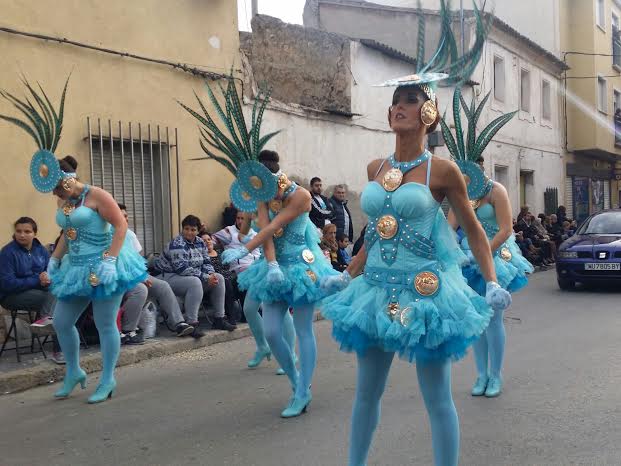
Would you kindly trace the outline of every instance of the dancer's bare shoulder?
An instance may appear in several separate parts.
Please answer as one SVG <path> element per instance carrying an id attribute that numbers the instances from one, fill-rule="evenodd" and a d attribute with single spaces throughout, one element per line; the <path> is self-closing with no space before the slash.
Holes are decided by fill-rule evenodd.
<path id="1" fill-rule="evenodd" d="M 368 180 L 370 181 L 374 180 L 382 164 L 383 162 L 384 164 L 385 159 L 381 158 L 383 159 L 376 159 L 369 163 L 367 167 Z"/>

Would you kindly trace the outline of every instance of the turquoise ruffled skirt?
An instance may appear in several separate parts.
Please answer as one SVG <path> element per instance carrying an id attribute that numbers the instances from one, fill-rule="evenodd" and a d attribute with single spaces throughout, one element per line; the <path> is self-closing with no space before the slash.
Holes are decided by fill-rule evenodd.
<path id="1" fill-rule="evenodd" d="M 511 259 L 508 261 L 501 258 L 499 254 L 494 254 L 494 262 L 498 285 L 512 293 L 516 292 L 525 287 L 528 283 L 528 279 L 527 275 L 534 271 L 533 265 L 524 258 L 512 235 L 502 246 L 508 248 L 511 253 Z M 463 275 L 468 281 L 469 286 L 475 290 L 480 296 L 485 296 L 486 292 L 486 282 L 481 273 L 479 265 L 475 262 L 467 265 L 462 269 Z"/>
<path id="2" fill-rule="evenodd" d="M 116 262 L 117 274 L 117 279 L 111 283 L 107 284 L 100 283 L 96 286 L 92 286 L 89 279 L 92 270 L 97 272 L 97 265 L 75 265 L 83 262 L 79 257 L 71 259 L 70 253 L 65 255 L 59 268 L 50 278 L 52 294 L 59 299 L 69 299 L 75 297 L 86 297 L 95 300 L 108 298 L 113 295 L 126 292 L 147 279 L 146 264 L 144 258 L 133 249 L 127 241 L 122 248 Z"/>

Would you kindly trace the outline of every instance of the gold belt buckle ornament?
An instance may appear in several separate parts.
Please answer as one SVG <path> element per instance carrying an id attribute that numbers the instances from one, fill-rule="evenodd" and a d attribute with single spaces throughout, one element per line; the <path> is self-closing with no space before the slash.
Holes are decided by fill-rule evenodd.
<path id="1" fill-rule="evenodd" d="M 92 272 L 89 274 L 89 278 L 88 280 L 90 284 L 92 287 L 96 287 L 98 286 L 100 282 L 98 277 L 97 276 L 94 272 Z"/>
<path id="2" fill-rule="evenodd" d="M 305 249 L 302 253 L 302 257 L 304 261 L 308 264 L 311 264 L 315 261 L 315 257 L 311 250 L 307 249 Z"/>
<path id="3" fill-rule="evenodd" d="M 434 295 L 438 291 L 439 287 L 439 277 L 433 272 L 426 271 L 420 273 L 416 275 L 414 282 L 414 286 L 416 291 L 422 296 L 427 297 Z"/>
<path id="4" fill-rule="evenodd" d="M 275 213 L 279 213 L 281 211 L 282 207 L 282 201 L 277 199 L 274 199 L 269 202 L 269 207 L 271 211 Z"/>
<path id="5" fill-rule="evenodd" d="M 249 180 L 251 185 L 256 189 L 258 190 L 262 188 L 263 187 L 263 183 L 261 179 L 257 176 L 251 176 Z"/>
<path id="6" fill-rule="evenodd" d="M 66 237 L 72 241 L 73 241 L 77 239 L 77 230 L 74 228 L 69 228 L 66 232 Z"/>
<path id="7" fill-rule="evenodd" d="M 389 303 L 386 311 L 388 316 L 392 321 L 396 318 L 400 311 L 400 307 L 398 303 Z"/>
<path id="8" fill-rule="evenodd" d="M 314 271 L 313 271 L 309 269 L 305 271 L 307 272 L 306 273 L 310 279 L 314 282 L 318 281 L 317 280 L 317 277 Z"/>
<path id="9" fill-rule="evenodd" d="M 383 239 L 390 239 L 394 237 L 397 233 L 398 229 L 398 223 L 395 217 L 388 215 L 383 215 L 379 220 L 377 224 L 376 229 L 379 235 Z"/>
<path id="10" fill-rule="evenodd" d="M 469 201 L 472 208 L 475 210 L 479 208 L 481 204 L 481 199 L 473 199 Z"/>
<path id="11" fill-rule="evenodd" d="M 502 247 L 500 251 L 500 257 L 504 260 L 508 262 L 512 259 L 512 254 L 510 250 L 506 247 Z"/>
<path id="12" fill-rule="evenodd" d="M 242 198 L 246 201 L 250 201 L 252 198 L 250 194 L 244 191 L 242 191 L 241 194 Z"/>
<path id="13" fill-rule="evenodd" d="M 279 238 L 283 236 L 284 234 L 284 230 L 282 227 L 275 232 L 273 236 L 276 238 Z"/>
<path id="14" fill-rule="evenodd" d="M 394 191 L 401 185 L 403 178 L 403 173 L 397 168 L 392 168 L 386 172 L 383 178 L 383 182 L 382 184 L 385 190 L 390 192 Z"/>

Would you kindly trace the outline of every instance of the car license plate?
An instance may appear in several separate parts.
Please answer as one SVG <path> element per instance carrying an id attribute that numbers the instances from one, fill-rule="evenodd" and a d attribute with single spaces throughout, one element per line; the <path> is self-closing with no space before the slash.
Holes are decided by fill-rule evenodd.
<path id="1" fill-rule="evenodd" d="M 610 271 L 621 270 L 621 263 L 586 263 L 585 266 L 585 270 L 602 271 Z"/>

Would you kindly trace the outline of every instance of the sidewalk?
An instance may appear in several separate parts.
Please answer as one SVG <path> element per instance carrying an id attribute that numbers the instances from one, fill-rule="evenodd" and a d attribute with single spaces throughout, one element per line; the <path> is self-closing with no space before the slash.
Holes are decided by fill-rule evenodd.
<path id="1" fill-rule="evenodd" d="M 122 345 L 117 367 L 138 363 L 142 361 L 191 350 L 251 336 L 250 330 L 247 324 L 238 324 L 238 328 L 234 332 L 208 330 L 203 338 L 197 340 L 190 337 L 179 338 L 172 333 L 167 331 L 165 326 L 160 326 L 161 335 L 156 338 L 150 339 L 143 345 L 130 346 Z M 56 364 L 49 359 L 44 359 L 41 353 L 36 353 L 32 356 L 28 353 L 22 355 L 22 363 L 16 363 L 14 351 L 5 352 L 0 361 L 0 395 L 26 390 L 37 386 L 50 384 L 62 380 L 65 371 L 64 366 Z M 101 360 L 98 346 L 92 346 L 85 350 L 81 350 L 81 367 L 88 373 L 96 372 L 101 370 Z M 320 313 L 316 311 L 314 321 L 323 320 Z M 46 352 L 51 355 L 51 345 L 46 345 Z"/>

